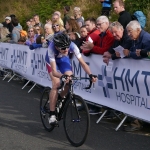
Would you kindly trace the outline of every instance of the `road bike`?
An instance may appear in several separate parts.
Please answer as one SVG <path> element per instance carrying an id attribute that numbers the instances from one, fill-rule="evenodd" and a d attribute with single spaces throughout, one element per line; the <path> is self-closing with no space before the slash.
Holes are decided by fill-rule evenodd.
<path id="1" fill-rule="evenodd" d="M 61 100 L 58 99 L 57 102 L 55 111 L 57 120 L 59 122 L 62 118 L 65 132 L 68 140 L 73 146 L 77 147 L 82 145 L 85 141 L 89 132 L 90 126 L 90 118 L 87 105 L 83 99 L 79 96 L 74 94 L 73 89 L 73 87 L 77 81 L 82 80 L 88 80 L 90 81 L 90 85 L 84 89 L 90 89 L 92 85 L 92 82 L 90 78 L 79 77 L 75 77 L 71 76 L 71 80 L 69 80 L 68 87 L 69 85 L 69 90 L 67 95 L 65 99 Z M 40 101 L 40 114 L 42 123 L 45 129 L 50 132 L 51 131 L 56 127 L 54 125 L 50 125 L 48 119 L 50 115 L 49 103 L 50 103 L 49 97 L 49 93 L 51 89 L 51 88 L 47 87 L 49 88 L 45 88 L 42 94 Z M 62 90 L 65 87 L 64 83 L 63 81 L 59 88 L 60 89 Z"/>

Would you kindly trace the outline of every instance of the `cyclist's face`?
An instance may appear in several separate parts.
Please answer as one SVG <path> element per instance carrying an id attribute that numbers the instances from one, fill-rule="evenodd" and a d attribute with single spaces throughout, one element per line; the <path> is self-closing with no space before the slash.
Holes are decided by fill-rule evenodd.
<path id="1" fill-rule="evenodd" d="M 66 48 L 60 48 L 56 47 L 57 50 L 63 55 L 68 55 L 68 52 L 69 48 L 68 47 Z"/>

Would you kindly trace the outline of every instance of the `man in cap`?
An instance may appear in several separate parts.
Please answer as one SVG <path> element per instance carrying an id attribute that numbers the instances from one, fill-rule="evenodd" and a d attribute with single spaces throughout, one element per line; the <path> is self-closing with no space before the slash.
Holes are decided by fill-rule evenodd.
<path id="1" fill-rule="evenodd" d="M 7 16 L 6 18 L 5 16 L 5 22 L 2 22 L 3 26 L 7 28 L 8 29 L 10 33 L 12 33 L 13 27 L 12 23 L 11 22 L 11 17 Z"/>

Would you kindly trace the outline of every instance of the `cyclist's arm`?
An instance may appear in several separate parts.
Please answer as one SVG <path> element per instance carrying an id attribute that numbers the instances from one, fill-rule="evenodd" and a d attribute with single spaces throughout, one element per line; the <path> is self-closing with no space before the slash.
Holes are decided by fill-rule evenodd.
<path id="1" fill-rule="evenodd" d="M 55 44 L 51 43 L 48 48 L 48 55 L 50 63 L 50 64 L 52 71 L 52 75 L 59 78 L 63 75 L 57 71 L 57 68 L 55 58 L 55 54 L 53 48 L 54 50 L 54 45 Z"/>
<path id="2" fill-rule="evenodd" d="M 91 73 L 89 66 L 86 64 L 82 57 L 78 58 L 78 59 L 82 67 L 87 74 L 90 75 Z"/>
<path id="3" fill-rule="evenodd" d="M 74 53 L 79 61 L 82 67 L 87 74 L 90 75 L 91 73 L 89 66 L 87 65 L 83 59 L 78 47 L 74 44 L 73 44 L 71 48 L 72 48 Z"/>

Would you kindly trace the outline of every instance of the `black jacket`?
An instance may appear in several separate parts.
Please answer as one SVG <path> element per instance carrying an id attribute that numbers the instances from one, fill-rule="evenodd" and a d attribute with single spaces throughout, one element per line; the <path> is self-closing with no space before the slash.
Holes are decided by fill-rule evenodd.
<path id="1" fill-rule="evenodd" d="M 129 12 L 125 11 L 123 11 L 118 14 L 120 15 L 118 21 L 123 27 L 125 29 L 127 25 L 131 20 L 132 22 L 132 18 Z"/>
<path id="2" fill-rule="evenodd" d="M 129 49 L 128 50 L 130 49 L 132 45 L 132 41 L 129 37 L 126 30 L 124 30 L 123 36 L 121 40 L 120 41 L 116 40 L 115 39 L 113 46 L 107 51 L 112 54 L 112 60 L 117 59 L 119 58 L 117 56 L 116 58 L 115 50 L 112 48 L 115 48 L 120 45 L 121 46 L 125 49 Z"/>

